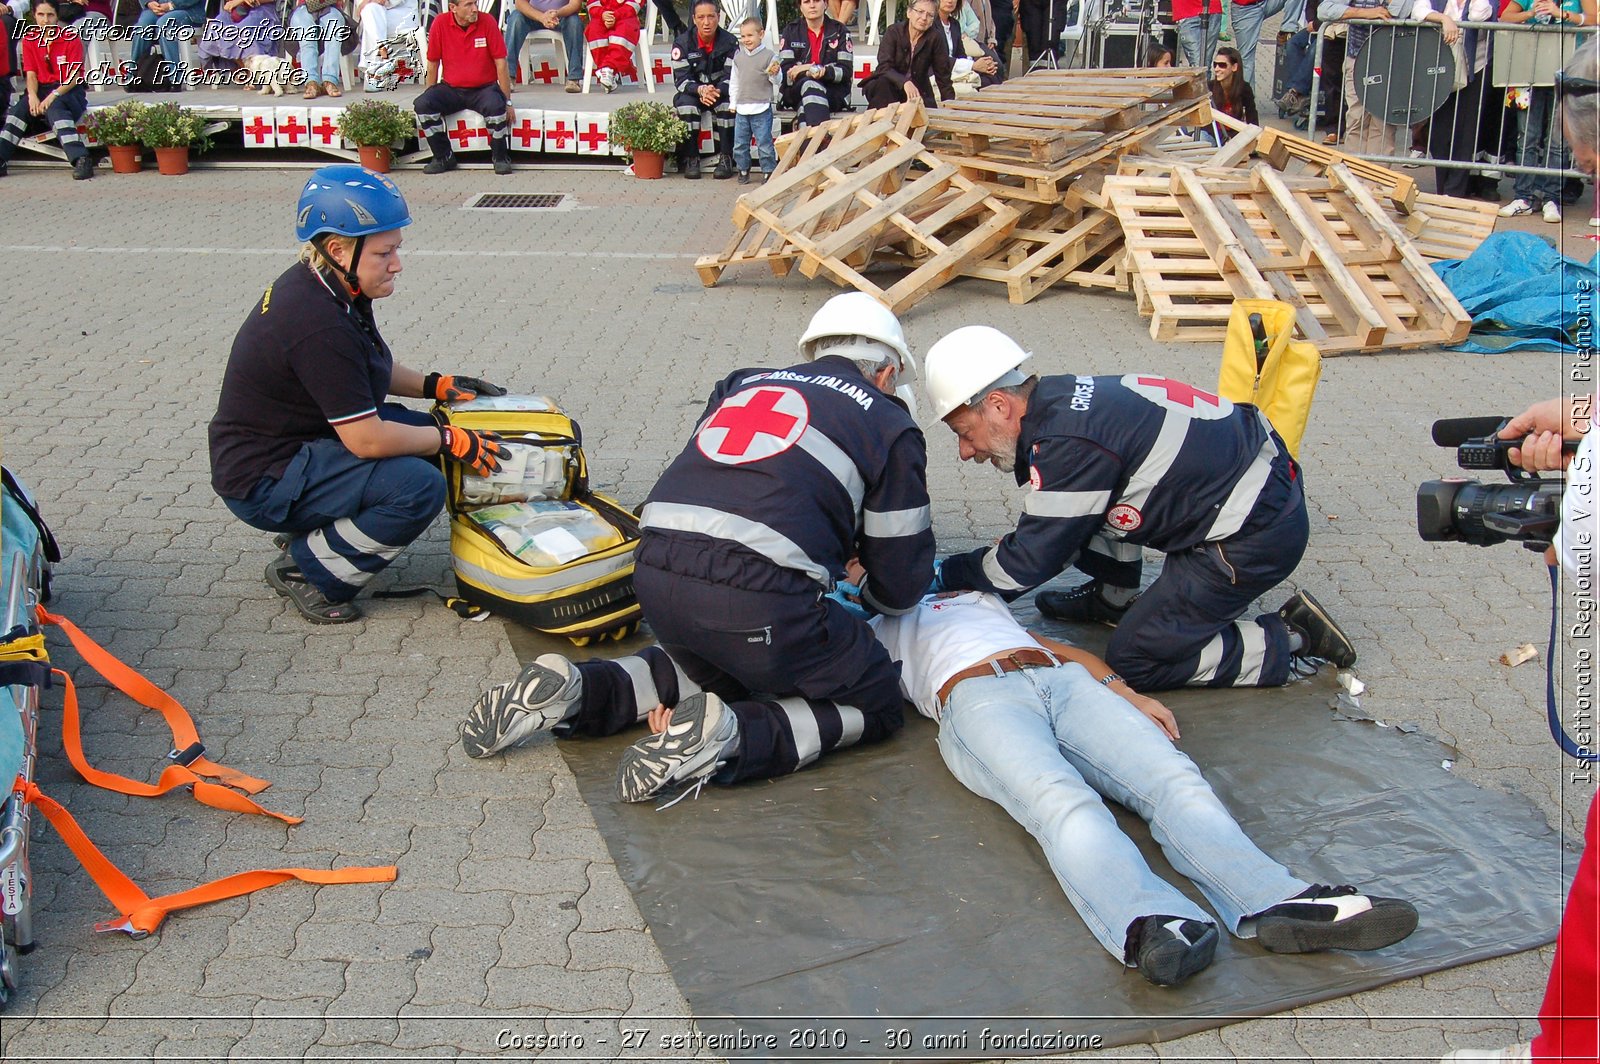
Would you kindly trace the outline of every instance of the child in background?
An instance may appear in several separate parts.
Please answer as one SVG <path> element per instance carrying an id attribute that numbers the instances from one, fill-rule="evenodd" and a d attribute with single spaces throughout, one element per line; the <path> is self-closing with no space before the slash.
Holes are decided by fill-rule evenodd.
<path id="1" fill-rule="evenodd" d="M 733 154 L 741 185 L 750 181 L 752 135 L 756 140 L 757 153 L 763 174 L 770 175 L 777 164 L 773 138 L 773 90 L 778 83 L 780 64 L 774 51 L 762 42 L 763 26 L 760 20 L 751 17 L 743 20 L 739 27 L 740 48 L 733 56 L 729 92 L 735 115 Z"/>

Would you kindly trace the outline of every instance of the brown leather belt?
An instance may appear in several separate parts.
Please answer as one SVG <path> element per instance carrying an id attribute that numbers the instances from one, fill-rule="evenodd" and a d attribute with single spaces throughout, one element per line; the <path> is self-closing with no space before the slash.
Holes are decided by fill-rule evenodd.
<path id="1" fill-rule="evenodd" d="M 937 698 L 941 705 L 946 702 L 953 689 L 961 682 L 968 679 L 1000 675 L 1025 669 L 1054 667 L 1062 663 L 1047 651 L 1034 648 L 1018 648 L 961 671 L 950 677 L 938 691 Z"/>

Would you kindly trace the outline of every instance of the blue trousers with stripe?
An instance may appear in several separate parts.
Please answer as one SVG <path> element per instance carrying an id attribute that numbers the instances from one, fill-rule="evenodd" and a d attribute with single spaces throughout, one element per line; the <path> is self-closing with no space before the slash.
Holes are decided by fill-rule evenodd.
<path id="1" fill-rule="evenodd" d="M 644 612 L 661 645 L 631 660 L 583 663 L 584 697 L 574 731 L 607 735 L 643 718 L 658 702 L 670 706 L 701 689 L 715 693 L 729 705 L 739 722 L 740 746 L 737 761 L 715 779 L 720 783 L 780 776 L 800 770 L 836 748 L 886 739 L 903 727 L 903 706 L 898 669 L 866 624 L 813 590 L 808 594 L 749 590 L 639 564 L 635 571 L 635 589 Z"/>
<path id="2" fill-rule="evenodd" d="M 1107 647 L 1105 659 L 1135 690 L 1150 691 L 1187 686 L 1279 686 L 1289 681 L 1291 652 L 1287 628 L 1275 613 L 1244 619 L 1249 604 L 1293 574 L 1308 543 L 1308 522 L 1303 495 L 1297 492 L 1285 510 L 1224 540 L 1166 556 L 1160 575 L 1132 606 L 1120 622 Z"/>
<path id="3" fill-rule="evenodd" d="M 335 438 L 304 443 L 280 478 L 262 478 L 246 499 L 223 500 L 238 518 L 261 531 L 291 533 L 290 554 L 307 580 L 332 602 L 348 601 L 430 525 L 445 503 L 446 489 L 443 474 L 433 461 L 419 457 L 360 459 Z M 378 413 L 386 420 L 418 425 L 435 424 L 429 414 L 386 403 Z"/>

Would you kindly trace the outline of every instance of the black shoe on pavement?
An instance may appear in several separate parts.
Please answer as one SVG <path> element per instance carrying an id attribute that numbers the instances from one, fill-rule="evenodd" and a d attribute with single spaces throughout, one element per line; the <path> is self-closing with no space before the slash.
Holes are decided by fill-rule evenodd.
<path id="1" fill-rule="evenodd" d="M 1082 623 L 1094 621 L 1115 627 L 1125 615 L 1133 600 L 1122 606 L 1114 606 L 1101 595 L 1101 581 L 1092 580 L 1063 592 L 1041 592 L 1036 597 L 1036 605 L 1041 615 L 1054 619 Z"/>
<path id="2" fill-rule="evenodd" d="M 1325 659 L 1339 668 L 1350 668 L 1356 663 L 1357 655 L 1352 643 L 1317 600 L 1308 591 L 1299 591 L 1277 611 L 1283 622 L 1302 636 L 1302 646 L 1294 655 Z"/>
<path id="3" fill-rule="evenodd" d="M 698 153 L 690 153 L 683 161 L 681 168 L 684 178 L 691 180 L 698 180 L 701 176 L 701 161 Z"/>
<path id="4" fill-rule="evenodd" d="M 452 155 L 441 157 L 436 157 L 430 160 L 423 168 L 424 174 L 435 175 L 447 172 L 456 168 L 458 160 Z"/>
<path id="5" fill-rule="evenodd" d="M 4 162 L 0 162 L 0 178 L 4 178 L 7 174 L 7 164 Z"/>
<path id="6" fill-rule="evenodd" d="M 1264 948 L 1275 953 L 1301 953 L 1333 949 L 1362 951 L 1382 948 L 1408 937 L 1418 926 L 1418 913 L 1411 903 L 1398 899 L 1362 895 L 1354 887 L 1313 885 L 1298 895 L 1263 911 L 1255 916 L 1257 939 Z"/>
<path id="7" fill-rule="evenodd" d="M 509 175 L 513 173 L 514 169 L 512 161 L 508 158 L 494 159 L 493 166 L 494 172 L 498 175 Z"/>
<path id="8" fill-rule="evenodd" d="M 738 179 L 738 183 L 742 185 L 746 185 L 750 183 L 751 178 L 749 170 L 739 171 Z"/>
<path id="9" fill-rule="evenodd" d="M 1217 928 L 1213 924 L 1175 916 L 1153 915 L 1140 918 L 1131 925 L 1128 933 L 1125 956 L 1134 960 L 1137 968 L 1146 979 L 1158 986 L 1176 986 L 1212 964 L 1219 939 Z"/>
<path id="10" fill-rule="evenodd" d="M 75 161 L 73 165 L 73 180 L 87 180 L 93 178 L 95 166 L 94 162 L 87 154 Z"/>
<path id="11" fill-rule="evenodd" d="M 713 176 L 717 181 L 731 178 L 735 175 L 735 170 L 731 160 L 727 155 L 722 154 L 718 156 Z"/>

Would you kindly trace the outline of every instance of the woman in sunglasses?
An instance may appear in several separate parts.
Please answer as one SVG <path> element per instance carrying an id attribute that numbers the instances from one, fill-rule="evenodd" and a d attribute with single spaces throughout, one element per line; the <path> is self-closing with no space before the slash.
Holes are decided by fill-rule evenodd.
<path id="1" fill-rule="evenodd" d="M 1253 89 L 1243 76 L 1241 53 L 1231 46 L 1217 49 L 1212 66 L 1212 77 L 1209 83 L 1212 110 L 1250 124 L 1260 124 Z M 1221 147 L 1232 135 L 1231 131 L 1214 122 L 1194 130 L 1195 139 Z"/>

